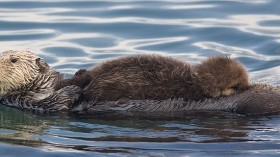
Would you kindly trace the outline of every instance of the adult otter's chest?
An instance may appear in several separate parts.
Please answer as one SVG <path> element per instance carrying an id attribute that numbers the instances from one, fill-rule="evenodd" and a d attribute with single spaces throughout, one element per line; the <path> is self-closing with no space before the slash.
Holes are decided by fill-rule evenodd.
<path id="1" fill-rule="evenodd" d="M 40 100 L 44 99 L 48 97 L 54 93 L 54 86 L 56 83 L 58 81 L 64 78 L 58 72 L 51 70 L 48 73 L 39 75 L 30 83 L 23 86 L 16 92 L 19 93 L 20 93 L 26 97 L 30 97 L 34 99 L 35 100 Z M 14 94 L 16 93 L 12 93 L 10 94 Z"/>

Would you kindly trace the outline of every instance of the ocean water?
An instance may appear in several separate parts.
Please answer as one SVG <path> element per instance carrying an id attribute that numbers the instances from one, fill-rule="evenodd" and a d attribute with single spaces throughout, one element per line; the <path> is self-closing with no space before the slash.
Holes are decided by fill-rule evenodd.
<path id="1" fill-rule="evenodd" d="M 147 53 L 159 53 L 177 58 L 193 63 L 198 63 L 206 57 L 221 54 L 225 54 L 242 62 L 248 70 L 252 82 L 267 82 L 275 85 L 279 84 L 280 68 L 280 4 L 278 0 L 138 0 L 0 0 L 0 41 L 1 51 L 12 49 L 19 50 L 31 50 L 46 60 L 52 68 L 62 72 L 66 76 L 70 76 L 80 68 L 86 68 L 96 65 L 105 60 L 128 55 Z M 280 156 L 280 116 L 250 117 L 221 112 L 202 112 L 194 113 L 180 119 L 118 118 L 82 117 L 63 115 L 40 115 L 0 105 L 0 156 L 19 156 L 23 157 L 38 156 L 166 156 L 192 157 L 203 156 L 258 156 Z"/>

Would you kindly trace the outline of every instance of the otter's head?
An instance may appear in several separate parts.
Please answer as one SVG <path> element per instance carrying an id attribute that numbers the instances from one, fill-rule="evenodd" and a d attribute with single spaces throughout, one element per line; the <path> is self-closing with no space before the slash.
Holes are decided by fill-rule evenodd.
<path id="1" fill-rule="evenodd" d="M 47 63 L 34 54 L 28 51 L 15 51 L 9 50 L 11 51 L 6 51 L 1 54 L 0 55 L 0 98 L 12 92 L 16 92 L 18 88 L 19 89 L 32 82 L 39 74 L 43 73 L 49 69 L 49 67 Z"/>
<path id="2" fill-rule="evenodd" d="M 212 97 L 226 96 L 241 92 L 249 88 L 248 74 L 242 64 L 241 64 L 237 61 L 225 56 L 214 56 L 216 57 L 211 57 L 205 60 L 194 68 L 194 81 L 198 81 L 196 83 L 201 86 L 202 89 L 205 95 Z"/>

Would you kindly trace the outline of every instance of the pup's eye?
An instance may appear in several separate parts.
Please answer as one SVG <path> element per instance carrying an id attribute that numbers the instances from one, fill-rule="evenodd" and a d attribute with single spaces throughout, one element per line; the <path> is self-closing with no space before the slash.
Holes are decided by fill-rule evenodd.
<path id="1" fill-rule="evenodd" d="M 17 57 L 13 56 L 11 56 L 10 59 L 12 63 L 16 63 L 18 59 Z"/>
<path id="2" fill-rule="evenodd" d="M 238 90 L 240 89 L 239 85 L 235 85 L 231 87 L 231 89 Z"/>

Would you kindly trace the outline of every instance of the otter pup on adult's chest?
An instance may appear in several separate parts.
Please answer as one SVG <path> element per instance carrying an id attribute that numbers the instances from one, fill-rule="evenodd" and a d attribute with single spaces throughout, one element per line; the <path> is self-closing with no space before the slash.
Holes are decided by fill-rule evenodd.
<path id="1" fill-rule="evenodd" d="M 63 79 L 61 75 L 57 72 L 49 68 L 48 64 L 45 61 L 34 54 L 28 51 L 5 51 L 0 56 L 0 102 L 6 105 L 22 108 L 32 109 L 40 111 L 56 111 L 65 109 L 69 109 L 74 102 L 79 96 L 79 92 L 80 88 L 76 86 L 68 86 L 57 91 L 54 91 L 54 85 L 58 80 Z"/>
<path id="2" fill-rule="evenodd" d="M 89 91 L 89 85 L 92 81 L 92 74 L 97 74 L 106 68 L 106 62 L 96 68 L 97 72 L 92 72 L 95 70 L 79 70 L 73 78 L 64 80 L 59 73 L 49 68 L 48 64 L 31 52 L 21 51 L 8 51 L 0 54 L 0 100 L 1 104 L 27 109 L 32 109 L 42 111 L 58 111 L 65 109 L 71 112 L 79 112 L 91 114 L 99 113 L 103 114 L 111 111 L 117 114 L 123 113 L 124 111 L 136 113 L 149 113 L 153 114 L 162 113 L 162 117 L 168 113 L 192 110 L 210 110 L 229 111 L 237 113 L 253 115 L 280 113 L 280 87 L 263 84 L 251 84 L 248 89 L 242 92 L 224 97 L 213 98 L 209 98 L 201 101 L 177 99 L 157 100 L 153 99 L 137 100 L 130 100 L 126 101 L 122 104 L 116 105 L 116 101 L 95 101 L 96 99 L 89 101 L 84 100 L 80 97 L 81 103 L 77 105 L 73 105 L 80 95 L 80 88 L 76 86 L 82 87 L 85 91 Z M 191 74 L 197 77 L 209 70 L 204 65 L 209 65 L 210 70 L 223 72 L 223 68 L 227 69 L 223 62 L 223 67 L 215 66 L 219 70 L 213 70 L 216 68 L 210 68 L 211 62 L 216 63 L 215 58 L 209 59 L 200 64 L 190 68 Z M 222 90 L 218 88 L 218 94 L 225 95 L 232 93 L 232 90 Z M 62 88 L 54 90 L 55 84 L 61 86 Z M 240 84 L 237 87 L 233 86 L 234 91 L 239 89 Z M 108 66 L 108 70 L 106 74 L 110 73 L 111 68 Z M 228 70 L 227 72 L 235 73 L 234 70 Z M 157 75 L 148 75 L 148 78 L 152 76 L 159 76 Z M 226 77 L 221 78 L 230 78 L 228 74 Z M 112 62 L 118 62 L 118 59 Z M 109 65 L 115 65 L 110 63 Z"/>
<path id="3" fill-rule="evenodd" d="M 87 101 L 93 100 L 98 101 L 115 101 L 125 99 L 141 100 L 145 99 L 162 100 L 167 99 L 182 98 L 185 100 L 203 100 L 207 98 L 226 96 L 241 92 L 249 87 L 248 77 L 245 69 L 240 63 L 227 57 L 219 56 L 208 58 L 200 64 L 192 66 L 189 64 L 172 58 L 159 55 L 139 55 L 133 56 L 125 57 L 108 61 L 94 68 L 87 70 L 81 70 L 77 72 L 73 78 L 63 80 L 56 85 L 56 89 L 59 89 L 68 85 L 76 85 L 83 88 L 83 99 Z"/>

